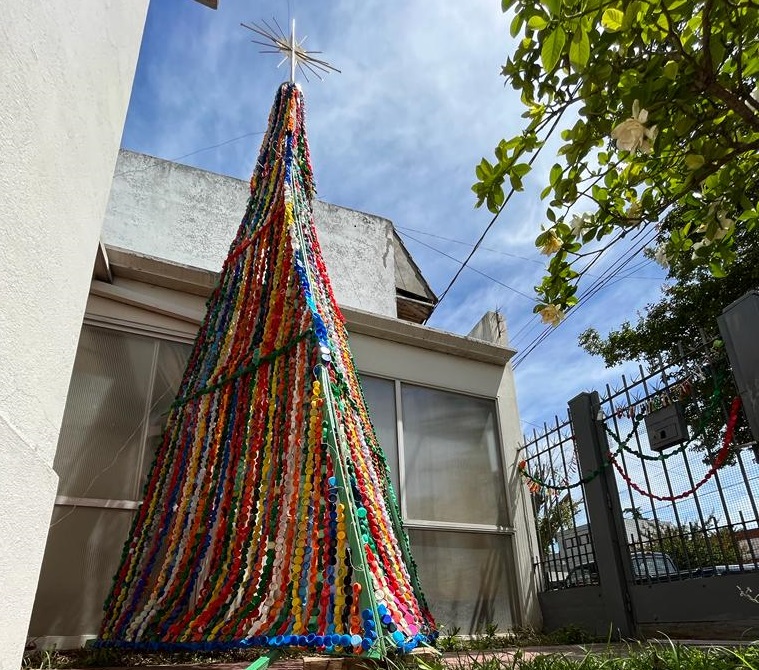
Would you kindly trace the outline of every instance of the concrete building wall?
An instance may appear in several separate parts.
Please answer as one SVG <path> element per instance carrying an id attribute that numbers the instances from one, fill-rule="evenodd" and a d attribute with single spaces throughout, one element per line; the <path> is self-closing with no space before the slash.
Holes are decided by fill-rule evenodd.
<path id="1" fill-rule="evenodd" d="M 149 0 L 78 0 L 74 2 L 4 2 L 0 35 L 0 191 L 3 195 L 0 207 L 0 265 L 3 275 L 0 285 L 0 602 L 0 670 L 17 670 L 20 664 L 57 484 L 52 466 L 97 245 L 126 112 Z"/>
<path id="2" fill-rule="evenodd" d="M 194 267 L 219 271 L 240 223 L 249 195 L 249 185 L 245 181 L 192 168 L 138 153 L 121 150 L 103 228 L 103 241 L 107 244 Z M 396 317 L 395 268 L 392 225 L 387 219 L 317 201 L 314 205 L 314 216 L 321 247 L 339 304 Z"/>

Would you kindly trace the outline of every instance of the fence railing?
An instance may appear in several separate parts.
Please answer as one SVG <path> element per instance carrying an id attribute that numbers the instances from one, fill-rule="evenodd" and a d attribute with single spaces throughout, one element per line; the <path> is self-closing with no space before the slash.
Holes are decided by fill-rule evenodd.
<path id="1" fill-rule="evenodd" d="M 600 468 L 614 468 L 633 579 L 639 583 L 698 578 L 759 569 L 759 512 L 754 490 L 759 483 L 759 466 L 755 459 L 756 449 L 738 402 L 733 402 L 736 392 L 724 351 L 714 341 L 705 340 L 673 362 L 639 370 L 634 379 L 623 376 L 617 389 L 607 385 L 602 397 L 600 417 L 608 437 L 609 449 Z M 538 547 L 535 563 L 545 590 L 578 586 L 598 581 L 593 542 L 582 486 L 600 472 L 581 472 L 569 419 L 556 418 L 553 424 L 525 439 L 520 467 L 527 481 L 535 513 Z M 686 430 L 685 441 L 661 449 L 657 446 L 664 434 Z"/>

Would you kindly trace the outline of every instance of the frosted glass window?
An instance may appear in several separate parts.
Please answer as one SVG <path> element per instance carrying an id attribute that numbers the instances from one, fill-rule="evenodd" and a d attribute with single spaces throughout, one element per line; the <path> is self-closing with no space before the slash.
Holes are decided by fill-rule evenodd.
<path id="1" fill-rule="evenodd" d="M 372 421 L 380 444 L 386 456 L 391 473 L 391 482 L 398 497 L 400 489 L 399 480 L 397 438 L 397 426 L 395 396 L 395 381 L 361 375 L 361 383 Z"/>
<path id="2" fill-rule="evenodd" d="M 504 483 L 496 428 L 495 401 L 405 384 L 402 387 L 402 398 L 406 501 L 408 518 L 414 520 L 501 525 L 506 525 L 503 491 Z"/>
<path id="3" fill-rule="evenodd" d="M 99 631 L 104 602 L 119 564 L 124 542 L 128 536 L 134 512 L 118 509 L 76 508 L 65 506 L 55 506 L 53 514 L 29 629 L 29 637 L 96 635 Z"/>
<path id="4" fill-rule="evenodd" d="M 60 478 L 58 494 L 65 496 L 119 500 L 140 500 L 147 473 L 160 439 L 168 410 L 175 397 L 190 350 L 189 345 L 163 341 L 119 331 L 84 325 L 82 330 L 69 389 L 54 466 Z"/>
<path id="5" fill-rule="evenodd" d="M 146 450 L 140 468 L 141 472 L 139 498 L 142 499 L 142 491 L 155 455 L 161 443 L 166 422 L 171 405 L 174 401 L 191 351 L 190 345 L 166 341 L 158 341 L 158 354 L 150 408 L 149 411 Z"/>
<path id="6" fill-rule="evenodd" d="M 69 389 L 54 466 L 60 476 L 58 495 L 110 499 L 136 499 L 139 475 L 137 468 L 143 450 L 145 411 L 149 394 L 155 347 L 155 340 L 117 331 L 86 326 L 82 330 Z"/>
<path id="7" fill-rule="evenodd" d="M 410 529 L 409 534 L 412 552 L 418 568 L 422 588 L 438 624 L 444 625 L 449 629 L 458 625 L 461 634 L 473 634 L 484 629 L 487 624 L 496 623 L 501 631 L 511 628 L 513 624 L 511 591 L 507 576 L 508 553 L 510 549 L 508 537 L 503 535 Z"/>

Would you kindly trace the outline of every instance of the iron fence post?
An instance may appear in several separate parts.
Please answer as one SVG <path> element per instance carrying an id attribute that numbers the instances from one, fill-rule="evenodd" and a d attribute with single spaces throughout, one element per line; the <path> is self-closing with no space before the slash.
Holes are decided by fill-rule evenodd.
<path id="1" fill-rule="evenodd" d="M 604 605 L 610 624 L 623 639 L 635 636 L 636 630 L 629 588 L 632 579 L 619 495 L 613 469 L 603 465 L 608 463 L 609 446 L 602 424 L 598 419 L 601 408 L 599 394 L 594 391 L 580 393 L 568 403 L 575 438 L 580 469 L 583 477 L 600 470 L 599 474 L 584 485 L 588 519 L 592 533 L 595 561 Z"/>

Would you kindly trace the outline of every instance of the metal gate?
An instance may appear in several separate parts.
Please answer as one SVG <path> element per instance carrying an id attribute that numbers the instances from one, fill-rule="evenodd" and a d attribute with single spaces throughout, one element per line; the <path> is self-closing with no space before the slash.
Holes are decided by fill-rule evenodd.
<path id="1" fill-rule="evenodd" d="M 741 592 L 759 593 L 759 515 L 754 491 L 759 481 L 758 453 L 740 403 L 721 342 L 705 340 L 675 361 L 646 370 L 642 366 L 634 380 L 623 377 L 618 388 L 606 387 L 602 398 L 597 392 L 581 394 L 569 402 L 568 417 L 525 439 L 520 467 L 534 506 L 538 544 L 534 563 L 542 585 L 540 599 L 547 630 L 577 624 L 598 635 L 647 635 L 662 633 L 677 637 L 756 637 L 759 632 L 759 606 Z"/>

